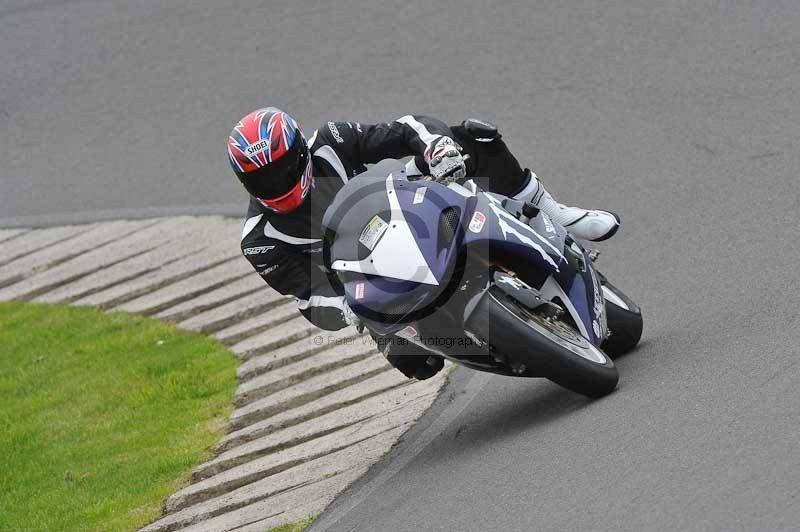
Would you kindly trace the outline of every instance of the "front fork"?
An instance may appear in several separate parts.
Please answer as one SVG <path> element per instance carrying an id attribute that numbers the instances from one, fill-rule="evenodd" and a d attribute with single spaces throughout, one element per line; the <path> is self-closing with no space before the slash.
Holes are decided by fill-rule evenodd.
<path id="1" fill-rule="evenodd" d="M 546 299 L 540 291 L 530 286 L 515 276 L 504 271 L 493 271 L 485 287 L 473 296 L 464 307 L 464 315 L 463 320 L 465 332 L 473 338 L 474 334 L 470 329 L 470 324 L 481 317 L 473 315 L 481 299 L 487 296 L 490 291 L 494 291 L 498 295 L 510 298 L 529 311 L 539 313 L 548 320 L 561 320 L 564 315 L 564 309 L 558 305 Z"/>

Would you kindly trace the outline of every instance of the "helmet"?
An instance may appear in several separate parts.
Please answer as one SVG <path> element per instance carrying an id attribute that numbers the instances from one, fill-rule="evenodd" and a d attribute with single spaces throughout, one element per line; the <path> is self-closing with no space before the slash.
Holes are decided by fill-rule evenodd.
<path id="1" fill-rule="evenodd" d="M 247 191 L 266 207 L 278 212 L 285 213 L 291 212 L 301 205 L 312 185 L 312 166 L 307 143 L 300 128 L 294 119 L 284 112 L 273 107 L 268 107 L 251 112 L 239 121 L 230 134 L 227 145 L 230 162 L 235 173 Z"/>

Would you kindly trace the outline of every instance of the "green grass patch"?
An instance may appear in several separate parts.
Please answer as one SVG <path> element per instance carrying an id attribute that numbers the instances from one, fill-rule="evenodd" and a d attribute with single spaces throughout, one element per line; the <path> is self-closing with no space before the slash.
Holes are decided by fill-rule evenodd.
<path id="1" fill-rule="evenodd" d="M 293 523 L 286 524 L 272 529 L 268 532 L 302 532 L 306 528 L 312 524 L 316 517 L 309 517 L 307 519 Z"/>
<path id="2" fill-rule="evenodd" d="M 207 456 L 210 448 L 222 435 L 230 412 L 236 382 L 234 357 L 223 347 L 209 338 L 180 331 L 157 320 L 119 313 L 106 314 L 93 309 L 0 302 L 0 530 L 133 530 L 158 516 L 164 498 L 187 482 L 189 470 Z"/>

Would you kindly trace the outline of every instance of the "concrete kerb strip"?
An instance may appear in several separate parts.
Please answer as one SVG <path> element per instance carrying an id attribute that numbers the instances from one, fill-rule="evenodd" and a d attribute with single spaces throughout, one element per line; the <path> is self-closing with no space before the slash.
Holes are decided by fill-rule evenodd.
<path id="1" fill-rule="evenodd" d="M 93 225 L 86 226 L 71 226 L 25 231 L 16 234 L 13 239 L 8 237 L 0 242 L 0 267 L 14 261 L 45 250 L 55 245 L 60 245 L 92 229 Z"/>
<path id="2" fill-rule="evenodd" d="M 235 402 L 236 406 L 243 406 L 294 384 L 310 378 L 319 374 L 363 360 L 375 352 L 375 347 L 368 345 L 347 345 L 331 348 L 291 364 L 287 365 L 244 382 L 240 385 L 236 393 Z"/>
<path id="3" fill-rule="evenodd" d="M 232 346 L 231 350 L 240 360 L 245 361 L 256 356 L 267 353 L 296 341 L 318 334 L 321 332 L 302 316 L 297 317 L 281 324 L 274 328 L 246 339 Z"/>
<path id="4" fill-rule="evenodd" d="M 117 306 L 115 310 L 147 314 L 165 313 L 167 309 L 171 310 L 181 305 L 185 306 L 187 311 L 202 305 L 208 305 L 212 309 L 221 298 L 217 297 L 212 299 L 209 295 L 214 294 L 216 290 L 227 287 L 233 282 L 246 277 L 248 273 L 252 273 L 252 268 L 240 261 L 226 262 L 197 274 L 165 286 L 154 292 L 146 294 Z M 157 316 L 172 321 L 165 315 Z"/>
<path id="5" fill-rule="evenodd" d="M 199 238 L 195 235 L 181 240 L 181 245 L 174 245 L 171 240 L 164 243 L 157 243 L 163 238 L 152 238 L 152 232 L 166 230 L 169 235 L 170 227 L 163 228 L 161 224 L 157 224 L 147 231 L 143 231 L 143 235 L 151 235 L 151 244 L 157 244 L 156 248 L 133 259 L 119 263 L 86 276 L 81 279 L 49 292 L 39 297 L 36 301 L 49 302 L 68 302 L 103 291 L 108 288 L 119 285 L 157 271 L 173 262 L 190 263 L 202 258 L 195 255 L 203 255 L 207 244 L 205 239 Z M 229 222 L 225 224 L 221 219 L 208 221 L 211 228 L 220 231 L 225 231 Z M 178 237 L 186 231 L 172 231 L 171 239 Z M 235 251 L 235 246 L 230 246 L 231 251 Z"/>
<path id="6" fill-rule="evenodd" d="M 280 303 L 276 306 L 251 318 L 230 325 L 222 329 L 217 329 L 221 324 L 219 321 L 210 328 L 214 330 L 213 336 L 218 340 L 226 345 L 233 345 L 245 339 L 270 329 L 278 324 L 286 321 L 297 316 L 298 312 L 296 302 L 288 300 L 284 303 Z M 207 329 L 201 329 L 202 332 L 207 332 Z"/>
<path id="7" fill-rule="evenodd" d="M 186 261 L 177 261 L 166 264 L 157 270 L 119 284 L 108 287 L 100 291 L 73 301 L 77 305 L 95 306 L 104 310 L 120 306 L 125 303 L 159 290 L 167 286 L 189 278 L 226 263 L 230 264 L 234 261 L 238 262 L 240 257 L 228 251 L 223 252 L 212 248 L 207 248 L 196 252 L 193 256 L 196 260 Z"/>
<path id="8" fill-rule="evenodd" d="M 332 370 L 322 375 L 318 375 L 294 385 L 276 392 L 264 398 L 255 401 L 235 410 L 231 416 L 230 421 L 231 427 L 238 430 L 250 424 L 267 418 L 281 411 L 314 401 L 328 394 L 345 387 L 388 370 L 394 371 L 388 364 L 382 355 L 376 354 L 364 360 L 345 367 Z"/>
<path id="9" fill-rule="evenodd" d="M 194 473 L 195 478 L 201 479 L 209 477 L 263 455 L 322 436 L 339 429 L 377 416 L 384 415 L 398 408 L 404 408 L 413 400 L 434 393 L 426 387 L 405 386 L 371 398 L 357 404 L 348 406 L 311 419 L 300 424 L 282 429 L 227 451 L 197 468 Z"/>
<path id="10" fill-rule="evenodd" d="M 239 532 L 263 532 L 286 523 L 297 521 L 322 512 L 333 500 L 337 494 L 345 489 L 367 471 L 368 466 L 360 465 L 335 475 L 308 483 L 297 488 L 291 489 L 272 497 L 201 522 L 186 529 L 193 532 L 216 532 L 220 530 L 235 530 Z M 411 426 L 405 425 L 386 433 L 386 436 L 395 440 Z M 359 448 L 367 446 L 369 442 L 365 441 L 353 445 Z M 286 508 L 278 511 L 277 508 Z"/>
<path id="11" fill-rule="evenodd" d="M 239 357 L 237 407 L 230 419 L 231 432 L 218 443 L 215 456 L 195 469 L 194 476 L 202 479 L 172 495 L 165 503 L 166 514 L 143 530 L 172 530 L 188 526 L 190 530 L 262 530 L 320 513 L 340 491 L 366 471 L 430 405 L 446 379 L 443 374 L 424 382 L 409 381 L 386 363 L 367 338 L 358 336 L 352 328 L 335 332 L 319 331 L 299 315 L 292 300 L 269 290 L 240 255 L 238 240 L 242 222 L 217 216 L 196 217 L 185 216 L 131 221 L 126 220 L 40 229 L 0 229 L 0 298 L 60 302 L 155 315 L 185 329 L 212 335 Z"/>
<path id="12" fill-rule="evenodd" d="M 299 360 L 335 345 L 356 342 L 359 337 L 353 328 L 347 328 L 337 331 L 325 331 L 296 341 L 261 355 L 253 356 L 244 361 L 237 370 L 237 376 L 240 380 L 244 381 L 276 368 Z"/>
<path id="13" fill-rule="evenodd" d="M 269 315 L 274 309 L 294 300 L 279 294 L 262 284 L 241 296 L 231 292 L 231 300 L 224 303 L 220 300 L 220 305 L 189 317 L 178 322 L 178 326 L 184 329 L 209 334 L 222 330 L 254 317 L 260 316 L 264 319 L 270 319 L 274 322 L 286 321 L 286 315 L 285 310 L 275 315 Z M 300 316 L 295 305 L 295 316 Z M 255 281 L 261 280 L 254 276 Z M 252 282 L 252 278 L 247 280 Z"/>
<path id="14" fill-rule="evenodd" d="M 168 511 L 175 511 L 243 486 L 305 462 L 326 455 L 413 421 L 418 417 L 417 406 L 431 402 L 427 397 L 413 399 L 401 408 L 392 410 L 383 415 L 350 425 L 315 439 L 255 459 L 223 471 L 209 478 L 201 480 L 177 492 L 167 499 L 165 507 Z"/>
<path id="15" fill-rule="evenodd" d="M 365 461 L 372 462 L 381 457 L 391 446 L 404 429 L 402 425 L 393 431 L 389 431 L 344 449 L 307 462 L 277 474 L 179 511 L 171 513 L 142 529 L 143 532 L 169 532 L 230 511 L 245 507 L 287 491 L 311 485 L 322 479 L 356 468 Z M 311 510 L 307 515 L 317 513 Z"/>
<path id="16" fill-rule="evenodd" d="M 28 229 L 22 228 L 20 229 L 0 229 L 0 243 L 10 240 L 27 232 L 32 229 Z"/>
<path id="17" fill-rule="evenodd" d="M 48 244 L 42 244 L 38 242 L 39 231 L 34 231 L 1 245 L 3 250 L 12 250 L 1 254 L 8 255 L 14 254 L 15 258 L 0 267 L 0 286 L 6 287 L 15 286 L 22 281 L 50 268 L 65 264 L 89 251 L 101 249 L 120 235 L 128 235 L 154 224 L 153 220 L 136 222 L 119 221 L 97 226 L 91 226 L 77 233 L 73 230 L 64 232 L 75 236 L 52 241 Z M 9 293 L 0 292 L 0 299 L 11 299 L 25 293 L 24 287 L 17 287 L 16 291 Z M 18 254 L 20 249 L 28 249 L 22 254 Z M 41 230 L 48 232 L 49 236 L 54 236 L 50 230 Z"/>
<path id="18" fill-rule="evenodd" d="M 398 372 L 390 371 L 384 371 L 374 376 L 334 391 L 319 398 L 315 401 L 281 411 L 260 421 L 248 425 L 225 436 L 216 447 L 216 452 L 223 452 L 242 444 L 272 433 L 276 431 L 341 408 L 355 404 L 377 395 L 387 393 L 395 388 L 405 386 L 412 382 Z"/>

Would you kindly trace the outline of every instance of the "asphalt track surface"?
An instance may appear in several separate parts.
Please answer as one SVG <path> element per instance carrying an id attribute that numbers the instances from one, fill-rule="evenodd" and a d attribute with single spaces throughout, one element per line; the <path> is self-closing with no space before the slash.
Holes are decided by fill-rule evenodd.
<path id="1" fill-rule="evenodd" d="M 0 11 L 0 226 L 162 212 L 235 212 L 244 199 L 226 164 L 223 141 L 236 118 L 266 103 L 285 107 L 309 126 L 336 119 L 382 121 L 413 112 L 433 114 L 454 122 L 469 115 L 498 122 L 512 150 L 564 200 L 612 209 L 623 215 L 623 230 L 601 249 L 600 269 L 644 307 L 646 326 L 641 349 L 617 362 L 622 376 L 616 393 L 591 402 L 546 382 L 493 377 L 459 369 L 435 406 L 388 457 L 342 497 L 314 524 L 313 530 L 634 530 L 797 530 L 800 526 L 800 406 L 798 228 L 800 205 L 800 12 L 795 1 L 512 2 L 208 2 L 4 1 Z"/>

